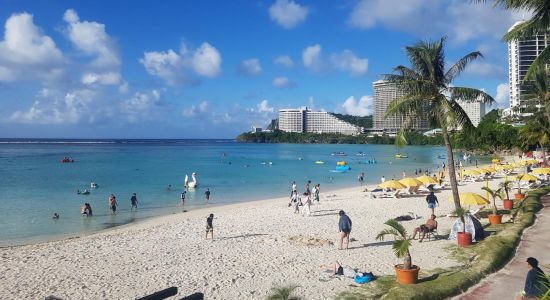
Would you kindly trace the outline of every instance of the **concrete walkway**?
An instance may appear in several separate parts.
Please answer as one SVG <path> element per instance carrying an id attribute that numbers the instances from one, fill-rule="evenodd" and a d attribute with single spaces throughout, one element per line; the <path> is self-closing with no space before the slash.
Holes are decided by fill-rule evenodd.
<path id="1" fill-rule="evenodd" d="M 550 196 L 545 196 L 542 200 L 544 207 L 537 215 L 535 224 L 524 231 L 521 242 L 513 259 L 502 269 L 486 278 L 463 294 L 454 298 L 459 300 L 496 299 L 503 300 L 514 299 L 519 292 L 523 290 L 526 274 L 528 270 L 526 259 L 531 256 L 539 260 L 539 264 L 544 265 L 550 265 Z"/>

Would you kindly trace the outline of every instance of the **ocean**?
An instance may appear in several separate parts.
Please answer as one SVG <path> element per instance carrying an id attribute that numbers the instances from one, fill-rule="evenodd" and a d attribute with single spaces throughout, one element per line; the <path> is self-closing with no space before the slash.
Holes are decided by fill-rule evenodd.
<path id="1" fill-rule="evenodd" d="M 77 140 L 30 139 L 0 139 L 0 245 L 13 245 L 91 232 L 155 216 L 195 209 L 205 206 L 204 193 L 207 188 L 211 191 L 209 205 L 216 205 L 289 196 L 291 182 L 295 180 L 301 192 L 308 179 L 314 184 L 320 183 L 322 193 L 339 188 L 358 185 L 357 177 L 361 172 L 365 172 L 365 183 L 379 182 L 380 176 L 400 178 L 404 170 L 409 177 L 417 169 L 434 171 L 446 161 L 437 156 L 445 156 L 445 148 L 436 146 L 407 146 L 400 151 L 409 157 L 397 160 L 395 147 L 391 145 L 244 144 L 229 140 Z M 200 187 L 188 190 L 184 209 L 179 204 L 185 175 L 190 178 L 195 171 Z M 116 216 L 111 214 L 108 207 L 108 198 L 111 193 L 116 195 L 119 206 Z M 80 206 L 86 202 L 91 204 L 94 216 L 87 218 L 80 215 Z M 352 169 L 347 172 L 335 172 L 336 161 L 345 160 Z M 136 192 L 140 206 L 137 211 L 130 211 L 130 196 Z M 75 163 L 60 163 L 64 157 L 74 158 Z M 88 195 L 78 195 L 76 191 L 86 189 L 92 192 Z M 344 151 L 348 156 L 331 156 L 332 152 Z M 90 189 L 90 182 L 95 182 L 100 186 L 96 189 Z M 489 158 L 471 157 L 485 163 Z M 53 213 L 59 213 L 60 219 L 52 219 Z M 373 159 L 377 162 L 370 164 L 366 162 Z M 315 164 L 319 159 L 325 164 Z M 366 156 L 355 155 L 361 152 Z"/>

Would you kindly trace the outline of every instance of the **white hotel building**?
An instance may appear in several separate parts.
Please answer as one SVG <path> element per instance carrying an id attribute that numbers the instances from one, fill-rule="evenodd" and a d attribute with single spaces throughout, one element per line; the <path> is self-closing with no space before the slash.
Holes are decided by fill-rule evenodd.
<path id="1" fill-rule="evenodd" d="M 507 115 L 530 115 L 524 111 L 528 105 L 526 97 L 529 87 L 529 83 L 522 83 L 523 79 L 532 63 L 545 47 L 550 44 L 550 35 L 548 34 L 539 34 L 533 37 L 529 38 L 510 41 L 508 44 L 509 78 L 509 90 L 510 108 L 504 113 Z M 509 30 L 509 31 L 524 22 L 522 21 L 515 23 Z"/>
<path id="2" fill-rule="evenodd" d="M 321 111 L 311 111 L 304 107 L 303 108 L 293 109 L 279 109 L 279 130 L 287 132 L 292 132 L 331 133 L 339 133 L 349 135 L 354 135 L 362 133 L 362 128 L 341 120 L 327 112 Z"/>
<path id="3" fill-rule="evenodd" d="M 457 102 L 465 112 L 468 116 L 474 126 L 477 127 L 479 124 L 481 120 L 485 115 L 485 103 L 481 102 L 482 101 L 476 102 L 467 102 L 458 100 Z"/>

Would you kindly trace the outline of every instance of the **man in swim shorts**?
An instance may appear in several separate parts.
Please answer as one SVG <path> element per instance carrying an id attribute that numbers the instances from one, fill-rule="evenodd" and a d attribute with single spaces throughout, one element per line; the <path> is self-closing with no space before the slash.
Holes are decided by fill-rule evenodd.
<path id="1" fill-rule="evenodd" d="M 206 223 L 207 221 L 206 228 L 206 239 L 208 239 L 208 234 L 211 233 L 212 240 L 213 238 L 213 222 L 214 214 L 210 214 L 207 218 Z"/>
<path id="2" fill-rule="evenodd" d="M 131 209 L 135 208 L 137 211 L 137 204 L 138 202 L 136 193 L 133 193 L 130 200 L 131 202 Z"/>
<path id="3" fill-rule="evenodd" d="M 112 214 L 116 214 L 116 210 L 118 203 L 117 205 L 116 196 L 115 198 L 114 194 L 111 194 L 108 201 L 109 203 L 110 210 L 112 211 Z"/>

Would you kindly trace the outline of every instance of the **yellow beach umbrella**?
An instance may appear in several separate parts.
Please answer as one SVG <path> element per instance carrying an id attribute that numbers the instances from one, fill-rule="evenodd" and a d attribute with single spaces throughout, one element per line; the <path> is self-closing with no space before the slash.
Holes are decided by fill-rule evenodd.
<path id="1" fill-rule="evenodd" d="M 399 179 L 399 184 L 400 183 L 407 187 L 414 187 L 425 184 L 417 179 L 413 178 L 404 178 L 400 180 Z"/>
<path id="2" fill-rule="evenodd" d="M 424 175 L 416 178 L 419 181 L 426 185 L 431 184 L 436 184 L 438 183 L 434 178 L 429 176 Z"/>
<path id="3" fill-rule="evenodd" d="M 490 203 L 489 200 L 480 195 L 475 193 L 468 192 L 466 193 L 461 193 L 459 194 L 460 202 L 461 204 L 470 205 L 485 205 Z M 454 198 L 451 196 L 449 199 L 450 203 L 454 201 Z"/>
<path id="4" fill-rule="evenodd" d="M 494 163 L 499 163 L 500 161 L 501 160 L 494 158 L 496 159 L 492 159 L 491 162 Z"/>
<path id="5" fill-rule="evenodd" d="M 463 171 L 463 175 L 474 176 L 482 174 L 478 171 L 474 169 L 468 169 Z"/>
<path id="6" fill-rule="evenodd" d="M 522 181 L 536 181 L 538 178 L 533 175 L 529 174 L 521 174 L 516 176 L 516 179 Z"/>
<path id="7" fill-rule="evenodd" d="M 544 175 L 550 174 L 550 168 L 535 168 L 537 169 L 533 169 L 532 172 L 533 174 L 537 174 Z"/>
<path id="8" fill-rule="evenodd" d="M 514 167 L 508 164 L 504 164 L 502 165 L 496 165 L 495 168 L 497 170 L 512 170 Z"/>
<path id="9" fill-rule="evenodd" d="M 514 167 L 519 167 L 523 166 L 523 164 L 520 160 L 519 162 L 514 162 L 510 164 Z"/>
<path id="10" fill-rule="evenodd" d="M 407 188 L 406 187 L 406 186 L 395 180 L 389 180 L 382 183 L 379 186 L 379 187 L 384 188 L 401 189 Z"/>
<path id="11" fill-rule="evenodd" d="M 526 162 L 529 164 L 535 164 L 539 162 L 535 159 L 528 159 Z"/>

